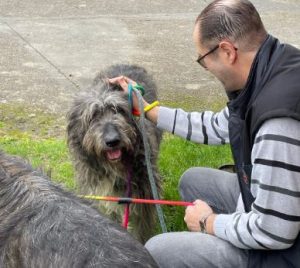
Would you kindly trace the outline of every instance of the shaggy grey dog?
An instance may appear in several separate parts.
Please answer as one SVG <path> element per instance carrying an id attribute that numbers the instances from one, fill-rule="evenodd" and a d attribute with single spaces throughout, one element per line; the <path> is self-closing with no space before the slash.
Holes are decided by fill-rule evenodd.
<path id="1" fill-rule="evenodd" d="M 102 267 L 158 267 L 144 247 L 122 228 L 117 224 L 103 216 L 95 209 L 91 208 L 88 204 L 53 183 L 44 175 L 38 171 L 33 170 L 32 167 L 19 158 L 9 156 L 0 151 L 0 267 L 13 267 L 36 268 L 54 267 L 65 268 Z"/>
<path id="2" fill-rule="evenodd" d="M 144 68 L 130 65 L 116 65 L 109 68 L 97 76 L 91 88 L 76 97 L 67 117 L 68 124 L 67 129 L 68 144 L 73 157 L 80 193 L 105 196 L 126 196 L 128 173 L 131 178 L 131 197 L 152 199 L 151 187 L 149 182 L 145 160 L 145 152 L 141 133 L 139 129 L 139 118 L 134 119 L 129 108 L 128 97 L 119 86 L 108 84 L 106 79 L 122 75 L 130 77 L 145 88 L 144 98 L 150 103 L 157 100 L 156 86 L 151 77 Z M 131 225 L 131 231 L 137 239 L 143 243 L 152 235 L 155 227 L 156 211 L 153 205 L 132 204 L 130 207 L 131 215 L 130 221 Z M 151 150 L 151 163 L 158 191 L 161 192 L 161 181 L 157 171 L 156 162 L 162 134 L 151 121 L 145 120 L 147 136 Z M 121 223 L 124 208 L 116 203 L 102 202 L 99 206 L 103 212 L 109 215 L 113 219 Z"/>

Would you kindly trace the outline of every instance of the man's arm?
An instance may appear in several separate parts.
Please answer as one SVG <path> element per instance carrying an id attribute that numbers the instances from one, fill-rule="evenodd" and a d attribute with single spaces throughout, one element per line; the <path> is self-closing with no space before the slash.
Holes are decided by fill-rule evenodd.
<path id="1" fill-rule="evenodd" d="M 153 108 L 152 109 L 145 113 L 146 118 L 151 121 L 155 124 L 157 124 L 157 121 L 160 107 L 158 106 L 157 106 Z M 144 107 L 147 107 L 145 106 L 150 105 L 146 102 L 144 102 Z"/>
<path id="2" fill-rule="evenodd" d="M 187 139 L 198 143 L 209 144 L 224 144 L 229 142 L 228 127 L 228 116 L 229 112 L 227 107 L 217 114 L 210 111 L 188 113 L 180 109 L 174 109 L 157 106 L 146 112 L 146 118 L 156 124 L 160 128 Z M 117 84 L 121 86 L 124 92 L 128 92 L 128 84 L 136 85 L 136 82 L 125 76 L 120 76 L 108 80 L 109 83 L 113 84 Z M 139 109 L 137 96 L 133 93 L 133 106 L 135 109 Z M 150 104 L 143 99 L 144 108 Z"/>
<path id="3" fill-rule="evenodd" d="M 229 142 L 228 129 L 228 109 L 227 107 L 217 113 L 209 111 L 199 112 L 186 112 L 181 109 L 173 109 L 165 107 L 160 107 L 157 111 L 157 127 L 177 135 L 187 140 L 190 140 L 198 143 L 209 144 L 224 144 Z"/>
<path id="4" fill-rule="evenodd" d="M 188 140 L 200 143 L 209 144 L 224 144 L 229 142 L 228 127 L 228 121 L 229 113 L 227 107 L 222 110 L 218 113 L 210 112 L 212 111 L 198 112 L 193 112 L 189 113 L 184 111 L 181 109 L 175 109 L 164 107 L 157 106 L 146 112 L 146 118 L 156 124 L 160 128 L 182 137 Z M 144 107 L 146 107 L 150 104 L 144 101 Z"/>
<path id="5" fill-rule="evenodd" d="M 255 143 L 252 152 L 252 158 L 253 166 L 251 184 L 251 191 L 255 198 L 251 212 L 247 213 L 239 212 L 229 215 L 217 215 L 213 224 L 213 231 L 217 236 L 229 241 L 236 246 L 242 248 L 265 249 L 283 249 L 291 247 L 299 232 L 300 212 L 300 122 L 289 118 L 278 118 L 269 120 L 263 124 L 256 136 Z"/>

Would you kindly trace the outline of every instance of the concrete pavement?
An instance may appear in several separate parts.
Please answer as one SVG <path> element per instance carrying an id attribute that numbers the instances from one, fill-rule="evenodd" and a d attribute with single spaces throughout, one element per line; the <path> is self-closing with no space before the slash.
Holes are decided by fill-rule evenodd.
<path id="1" fill-rule="evenodd" d="M 159 88 L 160 99 L 165 103 L 177 100 L 198 102 L 208 106 L 220 97 L 225 100 L 221 85 L 210 75 L 199 67 L 195 62 L 196 54 L 192 40 L 192 31 L 195 18 L 209 1 L 191 0 L 125 0 L 50 0 L 0 0 L 0 103 L 17 104 L 34 107 L 41 107 L 46 111 L 59 114 L 64 114 L 73 95 L 81 89 L 86 88 L 99 70 L 116 63 L 129 63 L 140 64 L 153 74 Z M 300 0 L 253 0 L 261 15 L 268 31 L 282 40 L 300 48 Z"/>

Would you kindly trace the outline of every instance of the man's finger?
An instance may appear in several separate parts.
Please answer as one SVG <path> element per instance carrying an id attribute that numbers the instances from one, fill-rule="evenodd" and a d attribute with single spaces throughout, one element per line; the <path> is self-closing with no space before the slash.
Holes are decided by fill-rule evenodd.
<path id="1" fill-rule="evenodd" d="M 127 83 L 131 83 L 133 86 L 137 85 L 137 83 L 131 79 L 127 77 L 124 77 L 124 78 Z"/>
<path id="2" fill-rule="evenodd" d="M 119 81 L 119 84 L 126 93 L 128 89 L 128 83 L 123 79 Z"/>
<path id="3" fill-rule="evenodd" d="M 203 201 L 199 199 L 195 200 L 193 203 L 194 205 L 201 204 Z"/>
<path id="4" fill-rule="evenodd" d="M 119 84 L 121 80 L 124 80 L 124 76 L 119 76 L 117 77 L 116 77 L 108 79 L 109 83 L 114 84 Z"/>
<path id="5" fill-rule="evenodd" d="M 187 206 L 185 209 L 185 214 L 187 214 L 190 210 L 191 209 L 190 206 Z"/>
<path id="6" fill-rule="evenodd" d="M 137 85 L 137 83 L 131 79 L 125 76 L 120 76 L 116 77 L 108 79 L 108 82 L 112 84 L 116 84 L 121 86 L 124 91 L 127 91 L 128 85 L 130 82 L 133 86 Z"/>

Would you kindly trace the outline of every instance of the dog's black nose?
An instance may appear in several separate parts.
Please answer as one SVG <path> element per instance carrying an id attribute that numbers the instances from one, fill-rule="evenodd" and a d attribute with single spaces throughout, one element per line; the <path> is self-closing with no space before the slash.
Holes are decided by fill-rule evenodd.
<path id="1" fill-rule="evenodd" d="M 121 140 L 120 134 L 115 126 L 111 124 L 107 124 L 105 127 L 104 134 L 104 140 L 105 144 L 109 147 L 114 147 L 118 146 Z"/>
<path id="2" fill-rule="evenodd" d="M 106 144 L 108 147 L 113 147 L 117 146 L 120 142 L 120 139 L 110 139 L 112 140 L 108 140 L 107 139 Z"/>

